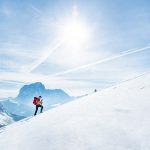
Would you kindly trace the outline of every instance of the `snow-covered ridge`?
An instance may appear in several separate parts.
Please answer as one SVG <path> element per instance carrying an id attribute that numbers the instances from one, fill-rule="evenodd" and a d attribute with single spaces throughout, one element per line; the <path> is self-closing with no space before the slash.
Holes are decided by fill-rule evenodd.
<path id="1" fill-rule="evenodd" d="M 81 98 L 48 111 L 35 117 L 26 119 L 8 126 L 5 129 L 1 130 L 0 139 L 0 150 L 34 150 L 38 149 L 47 150 L 150 150 L 150 129 L 149 131 L 150 124 L 150 75 L 148 74 L 121 84 L 94 94 Z"/>

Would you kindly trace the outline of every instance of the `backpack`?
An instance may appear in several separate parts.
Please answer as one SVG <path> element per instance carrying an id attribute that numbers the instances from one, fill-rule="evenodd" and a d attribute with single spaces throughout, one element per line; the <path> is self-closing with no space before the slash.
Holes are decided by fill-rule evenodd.
<path id="1" fill-rule="evenodd" d="M 36 105 L 37 103 L 37 97 L 34 97 L 33 104 Z"/>

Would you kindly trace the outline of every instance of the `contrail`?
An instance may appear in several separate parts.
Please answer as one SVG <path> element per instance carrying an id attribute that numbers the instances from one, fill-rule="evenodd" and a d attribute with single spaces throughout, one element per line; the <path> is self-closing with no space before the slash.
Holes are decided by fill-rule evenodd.
<path id="1" fill-rule="evenodd" d="M 41 11 L 36 7 L 32 5 L 30 6 L 33 11 L 34 14 L 37 15 L 41 15 Z"/>
<path id="2" fill-rule="evenodd" d="M 130 50 L 131 51 L 128 50 L 126 51 L 122 54 L 117 55 L 112 57 L 107 58 L 97 61 L 95 61 L 95 62 L 84 65 L 71 69 L 61 72 L 50 75 L 51 76 L 53 77 L 67 74 L 73 72 L 83 69 L 93 66 L 99 64 L 113 60 L 117 59 L 118 58 L 132 54 L 146 50 L 150 48 L 150 46 L 148 46 L 146 47 L 137 49 L 132 51 Z"/>
<path id="3" fill-rule="evenodd" d="M 33 71 L 35 69 L 47 59 L 50 55 L 64 43 L 64 39 L 63 41 L 61 41 L 56 45 L 49 51 L 48 51 L 41 56 L 40 57 L 38 60 L 31 65 L 30 70 L 29 68 L 27 72 L 29 72 L 29 73 Z"/>

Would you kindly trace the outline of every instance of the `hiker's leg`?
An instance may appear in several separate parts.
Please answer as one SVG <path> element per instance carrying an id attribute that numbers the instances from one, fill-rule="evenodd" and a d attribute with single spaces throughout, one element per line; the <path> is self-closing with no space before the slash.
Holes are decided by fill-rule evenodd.
<path id="1" fill-rule="evenodd" d="M 38 106 L 36 104 L 36 109 L 34 115 L 36 115 L 38 110 Z"/>
<path id="2" fill-rule="evenodd" d="M 43 106 L 41 104 L 41 114 L 43 110 Z"/>

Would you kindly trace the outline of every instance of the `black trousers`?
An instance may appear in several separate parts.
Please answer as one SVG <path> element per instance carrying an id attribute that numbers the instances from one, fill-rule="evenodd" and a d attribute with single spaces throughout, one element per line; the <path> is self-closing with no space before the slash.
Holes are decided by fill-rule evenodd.
<path id="1" fill-rule="evenodd" d="M 40 113 L 42 113 L 43 109 L 43 106 L 41 105 L 36 105 L 36 109 L 34 115 L 36 115 L 39 107 L 41 107 L 41 109 Z"/>

